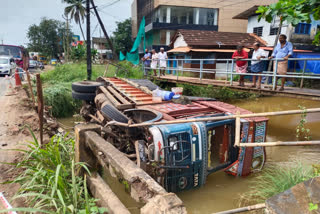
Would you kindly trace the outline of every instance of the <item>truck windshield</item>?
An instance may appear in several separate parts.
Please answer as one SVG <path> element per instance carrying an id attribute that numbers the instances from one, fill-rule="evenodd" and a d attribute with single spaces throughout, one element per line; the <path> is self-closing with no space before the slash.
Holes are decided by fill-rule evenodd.
<path id="1" fill-rule="evenodd" d="M 21 47 L 15 46 L 4 45 L 0 45 L 0 55 L 11 56 L 17 58 L 21 58 Z"/>

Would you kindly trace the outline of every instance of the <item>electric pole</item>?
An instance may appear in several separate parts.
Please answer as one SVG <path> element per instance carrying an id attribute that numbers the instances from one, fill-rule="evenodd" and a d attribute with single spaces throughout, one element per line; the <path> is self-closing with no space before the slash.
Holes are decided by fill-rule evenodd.
<path id="1" fill-rule="evenodd" d="M 90 28 L 90 0 L 86 0 L 86 14 L 87 34 L 87 42 L 86 40 L 87 48 L 87 80 L 91 80 L 92 68 L 91 50 L 91 45 Z"/>
<path id="2" fill-rule="evenodd" d="M 69 37 L 69 22 L 68 15 L 64 16 L 62 16 L 66 21 L 66 35 L 64 39 L 64 47 L 65 57 L 65 61 L 68 62 L 69 56 L 69 48 L 70 44 L 69 39 L 70 35 Z"/>
<path id="3" fill-rule="evenodd" d="M 117 54 L 114 49 L 111 41 L 109 37 L 102 21 L 98 12 L 94 3 L 94 0 L 91 0 L 91 3 L 95 13 L 97 17 L 99 23 L 104 34 L 106 39 L 107 39 L 109 47 L 111 48 L 113 55 L 114 60 L 116 58 L 118 58 Z"/>

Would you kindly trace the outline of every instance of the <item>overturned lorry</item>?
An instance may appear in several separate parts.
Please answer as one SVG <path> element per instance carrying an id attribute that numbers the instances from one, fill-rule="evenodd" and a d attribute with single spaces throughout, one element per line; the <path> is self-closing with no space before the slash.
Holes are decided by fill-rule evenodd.
<path id="1" fill-rule="evenodd" d="M 212 117 L 218 117 L 239 114 L 250 114 L 250 111 L 210 98 L 192 97 L 170 101 L 154 101 L 152 97 L 152 91 L 158 87 L 148 80 L 134 80 L 115 78 L 100 78 L 95 82 L 83 82 L 73 83 L 73 98 L 86 100 L 81 112 L 84 118 L 101 126 L 101 136 L 134 162 L 169 192 L 178 192 L 199 187 L 204 185 L 209 174 L 222 170 L 229 174 L 236 176 L 245 176 L 262 169 L 266 159 L 264 147 L 254 147 L 240 148 L 235 146 L 235 119 L 224 119 L 212 121 L 200 122 L 196 119 Z M 267 123 L 268 119 L 263 117 L 241 119 L 241 142 L 265 142 Z M 156 123 L 170 120 L 172 124 L 161 125 Z M 186 120 L 186 122 L 175 124 L 177 120 Z"/>

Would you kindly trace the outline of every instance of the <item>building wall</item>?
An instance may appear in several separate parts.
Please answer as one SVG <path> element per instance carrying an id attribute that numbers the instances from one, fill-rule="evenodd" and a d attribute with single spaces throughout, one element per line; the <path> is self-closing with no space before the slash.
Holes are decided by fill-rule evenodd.
<path id="1" fill-rule="evenodd" d="M 263 32 L 261 38 L 267 42 L 268 44 L 268 46 L 273 46 L 275 41 L 276 35 L 270 35 L 270 28 L 272 25 L 272 24 L 267 22 L 263 19 L 261 19 L 259 23 L 258 19 L 258 15 L 254 16 L 249 17 L 248 21 L 247 30 L 248 33 L 253 33 L 253 28 L 256 27 L 263 27 Z M 286 34 L 289 39 L 289 36 L 290 28 L 285 22 L 281 30 L 281 34 Z M 278 26 L 277 24 L 274 26 Z"/>
<path id="2" fill-rule="evenodd" d="M 137 36 L 138 30 L 138 23 L 137 6 L 137 0 L 134 0 L 131 6 L 131 17 L 132 33 L 132 38 L 135 38 Z"/>
<path id="3" fill-rule="evenodd" d="M 154 9 L 161 5 L 183 6 L 188 7 L 212 8 L 219 8 L 218 27 L 218 31 L 223 32 L 246 32 L 247 28 L 247 20 L 242 20 L 232 19 L 232 17 L 249 8 L 255 5 L 268 5 L 277 2 L 277 0 L 249 0 L 251 1 L 243 0 L 223 0 L 225 1 L 217 0 L 177 0 L 173 1 L 165 0 L 154 0 Z"/>
<path id="4" fill-rule="evenodd" d="M 314 38 L 317 32 L 317 29 L 320 28 L 320 21 L 315 21 L 314 19 L 311 23 L 311 25 L 310 34 L 296 34 L 295 31 L 295 27 L 292 26 L 285 23 L 284 23 L 282 28 L 281 30 L 281 34 L 283 34 L 287 35 L 289 41 L 295 44 L 304 44 L 311 45 Z M 256 27 L 263 27 L 263 33 L 261 37 L 263 39 L 268 42 L 268 46 L 273 46 L 275 41 L 276 35 L 270 35 L 270 28 L 272 25 L 272 23 L 269 23 L 262 19 L 263 20 L 258 21 L 258 15 L 254 16 L 249 17 L 248 21 L 247 32 L 249 33 L 253 33 L 253 28 Z M 274 25 L 278 27 L 278 24 Z"/>
<path id="5" fill-rule="evenodd" d="M 320 30 L 320 21 L 316 21 L 312 19 L 310 30 L 310 34 L 299 34 L 295 33 L 295 27 L 291 27 L 290 30 L 290 39 L 293 43 L 300 44 L 309 44 L 311 45 L 318 30 Z"/>
<path id="6" fill-rule="evenodd" d="M 175 41 L 173 46 L 175 47 L 173 48 L 180 47 L 187 47 L 188 45 L 185 41 L 183 36 L 181 34 Z"/>

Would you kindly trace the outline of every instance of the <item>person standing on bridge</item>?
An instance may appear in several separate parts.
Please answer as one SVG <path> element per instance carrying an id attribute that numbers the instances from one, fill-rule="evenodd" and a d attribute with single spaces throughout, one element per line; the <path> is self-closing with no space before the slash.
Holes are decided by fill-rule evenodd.
<path id="1" fill-rule="evenodd" d="M 276 65 L 277 67 L 277 74 L 282 75 L 286 75 L 287 73 L 288 63 L 288 59 L 292 54 L 293 56 L 293 48 L 292 43 L 286 41 L 287 37 L 286 35 L 282 34 L 279 37 L 279 42 L 274 50 L 272 55 L 268 58 L 270 59 L 274 58 L 278 59 L 283 57 L 284 61 L 280 61 L 277 63 L 274 62 L 274 68 L 273 66 L 274 72 L 276 69 Z M 278 90 L 280 91 L 284 91 L 285 77 L 282 77 L 281 86 L 282 87 Z M 276 78 L 276 83 L 278 79 L 279 78 Z"/>
<path id="2" fill-rule="evenodd" d="M 145 49 L 145 54 L 143 58 L 141 59 L 144 63 L 144 76 L 147 76 L 148 74 L 148 70 L 150 66 L 151 60 L 151 53 L 148 52 L 148 49 Z"/>
<path id="3" fill-rule="evenodd" d="M 159 51 L 158 55 L 160 62 L 159 61 L 160 72 L 160 76 L 163 75 L 163 76 L 165 75 L 165 71 L 167 66 L 167 61 L 165 60 L 169 57 L 167 57 L 167 53 L 165 52 L 163 47 L 160 48 L 160 53 Z"/>
<path id="4" fill-rule="evenodd" d="M 151 68 L 153 71 L 154 72 L 154 76 L 157 76 L 157 72 L 156 71 L 158 63 L 158 54 L 156 52 L 154 48 L 152 51 L 152 55 L 151 60 L 152 58 L 151 63 Z"/>
<path id="5" fill-rule="evenodd" d="M 238 45 L 237 47 L 237 51 L 234 52 L 232 56 L 232 59 L 236 59 L 236 72 L 241 74 L 246 73 L 247 73 L 247 69 L 248 65 L 247 61 L 241 61 L 238 59 L 247 59 L 248 57 L 248 53 L 244 50 L 242 45 Z M 245 86 L 244 81 L 244 75 L 240 75 L 239 82 L 239 86 Z"/>
<path id="6" fill-rule="evenodd" d="M 266 58 L 265 53 L 265 51 L 260 48 L 260 45 L 257 41 L 255 44 L 254 42 L 253 48 L 254 50 L 252 56 L 253 61 L 251 63 L 251 72 L 254 73 L 260 74 L 263 72 L 264 68 L 264 61 L 260 61 L 261 58 Z M 261 84 L 262 76 L 258 76 L 258 84 L 257 89 L 261 89 Z M 252 88 L 255 88 L 256 86 L 256 76 L 253 76 L 253 83 Z"/>

